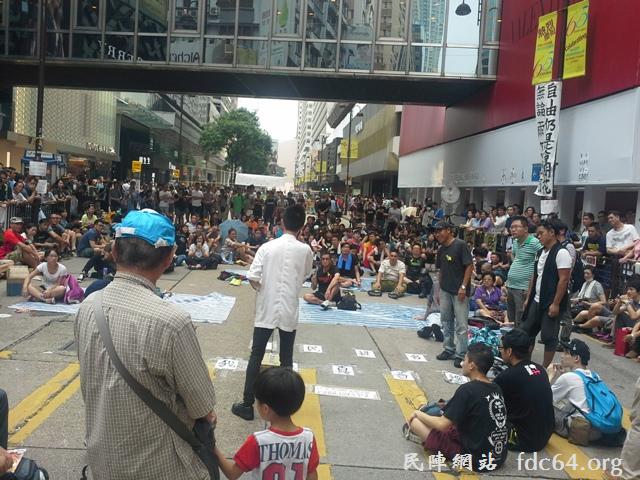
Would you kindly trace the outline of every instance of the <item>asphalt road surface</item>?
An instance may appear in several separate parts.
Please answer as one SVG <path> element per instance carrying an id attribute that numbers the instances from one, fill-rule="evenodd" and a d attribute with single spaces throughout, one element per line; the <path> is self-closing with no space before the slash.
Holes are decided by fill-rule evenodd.
<path id="1" fill-rule="evenodd" d="M 400 433 L 404 418 L 426 398 L 431 401 L 451 396 L 457 386 L 444 382 L 443 371 L 458 373 L 450 361 L 441 363 L 434 358 L 441 350 L 441 344 L 417 338 L 415 330 L 355 326 L 302 324 L 298 330 L 294 359 L 307 384 L 308 395 L 295 421 L 314 429 L 321 456 L 320 479 L 452 479 L 462 474 L 444 467 L 440 473 L 436 461 L 429 470 L 429 460 L 418 445 L 406 441 Z M 73 341 L 73 317 L 59 314 L 18 313 L 6 307 L 22 299 L 6 296 L 5 281 L 0 281 L 0 313 L 11 315 L 0 319 L 0 387 L 8 391 L 10 406 L 10 445 L 27 449 L 27 454 L 49 470 L 52 479 L 77 479 L 84 464 L 84 407 L 79 387 L 77 358 Z M 230 413 L 231 404 L 240 399 L 252 333 L 255 295 L 248 285 L 232 286 L 217 279 L 219 271 L 191 271 L 181 266 L 161 279 L 158 286 L 173 292 L 201 295 L 217 292 L 237 298 L 233 309 L 224 324 L 197 323 L 197 334 L 216 389 L 218 422 L 217 437 L 220 448 L 230 456 L 251 432 L 263 429 L 266 425 L 260 419 L 245 423 Z M 577 447 L 554 435 L 546 449 L 536 456 L 509 454 L 506 464 L 499 470 L 483 475 L 463 474 L 462 478 L 571 478 L 600 479 L 602 469 L 617 465 L 620 449 Z M 587 338 L 592 350 L 591 365 L 614 390 L 625 407 L 631 407 L 634 384 L 640 371 L 640 365 L 600 347 L 597 341 Z M 415 295 L 394 301 L 386 297 L 370 298 L 359 292 L 359 301 L 407 305 L 419 307 L 426 306 Z M 75 258 L 64 262 L 72 273 L 78 273 L 85 261 Z M 540 360 L 541 352 L 538 344 L 534 358 Z M 320 354 L 315 347 L 305 349 L 304 345 L 322 346 Z M 404 376 L 392 372 L 411 372 Z M 406 354 L 422 354 L 422 358 Z M 355 350 L 369 350 L 366 354 Z"/>

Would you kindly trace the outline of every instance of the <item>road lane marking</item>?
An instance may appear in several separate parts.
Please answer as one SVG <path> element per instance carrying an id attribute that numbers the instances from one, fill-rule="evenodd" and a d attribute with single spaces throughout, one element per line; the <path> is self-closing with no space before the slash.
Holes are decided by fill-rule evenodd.
<path id="1" fill-rule="evenodd" d="M 397 379 L 390 373 L 385 373 L 384 377 L 389 387 L 391 393 L 394 397 L 405 419 L 405 421 L 409 419 L 415 410 L 427 403 L 427 397 L 424 391 L 412 380 L 403 380 Z M 443 472 L 429 471 L 433 476 L 435 480 L 452 480 L 456 479 L 475 480 L 479 479 L 473 472 L 465 471 L 458 472 L 458 475 Z M 428 461 L 428 456 L 425 450 L 424 455 Z"/>
<path id="2" fill-rule="evenodd" d="M 30 418 L 24 426 L 14 434 L 9 436 L 9 443 L 14 446 L 23 444 L 26 439 L 46 420 L 61 406 L 73 396 L 80 389 L 80 380 L 78 376 L 55 396 L 40 410 L 36 414 Z"/>
<path id="3" fill-rule="evenodd" d="M 318 451 L 320 457 L 326 457 L 327 455 L 324 429 L 320 406 L 320 401 L 319 396 L 315 393 L 307 391 L 305 397 L 303 404 L 299 411 L 292 416 L 292 420 L 296 425 L 310 428 L 314 434 Z M 311 368 L 301 368 L 299 372 L 306 385 L 315 385 L 317 381 L 317 377 L 316 370 Z M 318 467 L 318 474 L 319 480 L 330 480 L 334 477 L 332 477 L 330 465 L 323 464 Z"/>
<path id="4" fill-rule="evenodd" d="M 571 443 L 566 439 L 554 433 L 551 437 L 545 449 L 551 458 L 558 457 L 558 462 L 563 462 L 565 471 L 571 479 L 590 480 L 602 480 L 603 471 L 590 469 L 588 465 L 591 457 L 585 453 L 575 445 Z M 575 467 L 567 465 L 567 463 L 575 463 Z"/>
<path id="5" fill-rule="evenodd" d="M 0 351 L 0 360 L 9 360 L 12 358 L 13 352 L 9 350 L 2 350 L 4 351 Z"/>
<path id="6" fill-rule="evenodd" d="M 9 432 L 10 434 L 20 427 L 39 411 L 79 375 L 79 363 L 73 363 L 68 365 L 42 385 L 26 397 L 13 408 L 9 411 Z"/>

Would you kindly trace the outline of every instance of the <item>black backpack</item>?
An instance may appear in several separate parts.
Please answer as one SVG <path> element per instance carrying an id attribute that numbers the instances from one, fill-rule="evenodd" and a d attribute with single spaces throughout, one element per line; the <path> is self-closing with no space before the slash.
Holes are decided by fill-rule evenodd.
<path id="1" fill-rule="evenodd" d="M 355 311 L 362 308 L 360 303 L 356 299 L 355 295 L 351 292 L 345 292 L 342 294 L 342 298 L 336 305 L 337 309 L 351 311 Z"/>
<path id="2" fill-rule="evenodd" d="M 20 461 L 16 469 L 15 473 L 10 473 L 2 477 L 3 479 L 12 480 L 49 480 L 49 476 L 47 471 L 36 464 L 36 462 L 30 459 L 23 457 Z"/>

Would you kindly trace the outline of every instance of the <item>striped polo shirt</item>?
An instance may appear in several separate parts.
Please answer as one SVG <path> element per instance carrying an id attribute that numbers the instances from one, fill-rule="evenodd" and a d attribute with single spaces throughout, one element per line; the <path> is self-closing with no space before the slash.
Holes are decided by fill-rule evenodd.
<path id="1" fill-rule="evenodd" d="M 507 287 L 512 289 L 521 290 L 528 290 L 530 280 L 534 272 L 536 254 L 543 247 L 539 241 L 535 236 L 530 234 L 521 245 L 518 240 L 514 238 L 512 246 L 512 257 L 513 261 L 508 272 Z"/>

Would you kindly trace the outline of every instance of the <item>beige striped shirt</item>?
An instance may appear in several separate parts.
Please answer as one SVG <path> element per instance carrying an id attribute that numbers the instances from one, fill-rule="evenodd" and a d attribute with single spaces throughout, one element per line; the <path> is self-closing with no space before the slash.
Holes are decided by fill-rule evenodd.
<path id="1" fill-rule="evenodd" d="M 75 320 L 75 336 L 80 364 L 81 389 L 86 409 L 86 439 L 88 461 L 94 480 L 209 479 L 208 472 L 189 445 L 179 437 L 142 402 L 115 369 L 100 338 L 94 316 L 93 294 L 81 306 Z M 104 289 L 103 305 L 115 347 L 123 363 L 134 377 L 174 412 L 191 428 L 195 419 L 203 417 L 213 410 L 216 396 L 188 313 L 164 301 L 154 293 L 154 285 L 144 278 L 119 272 L 112 283 Z"/>

